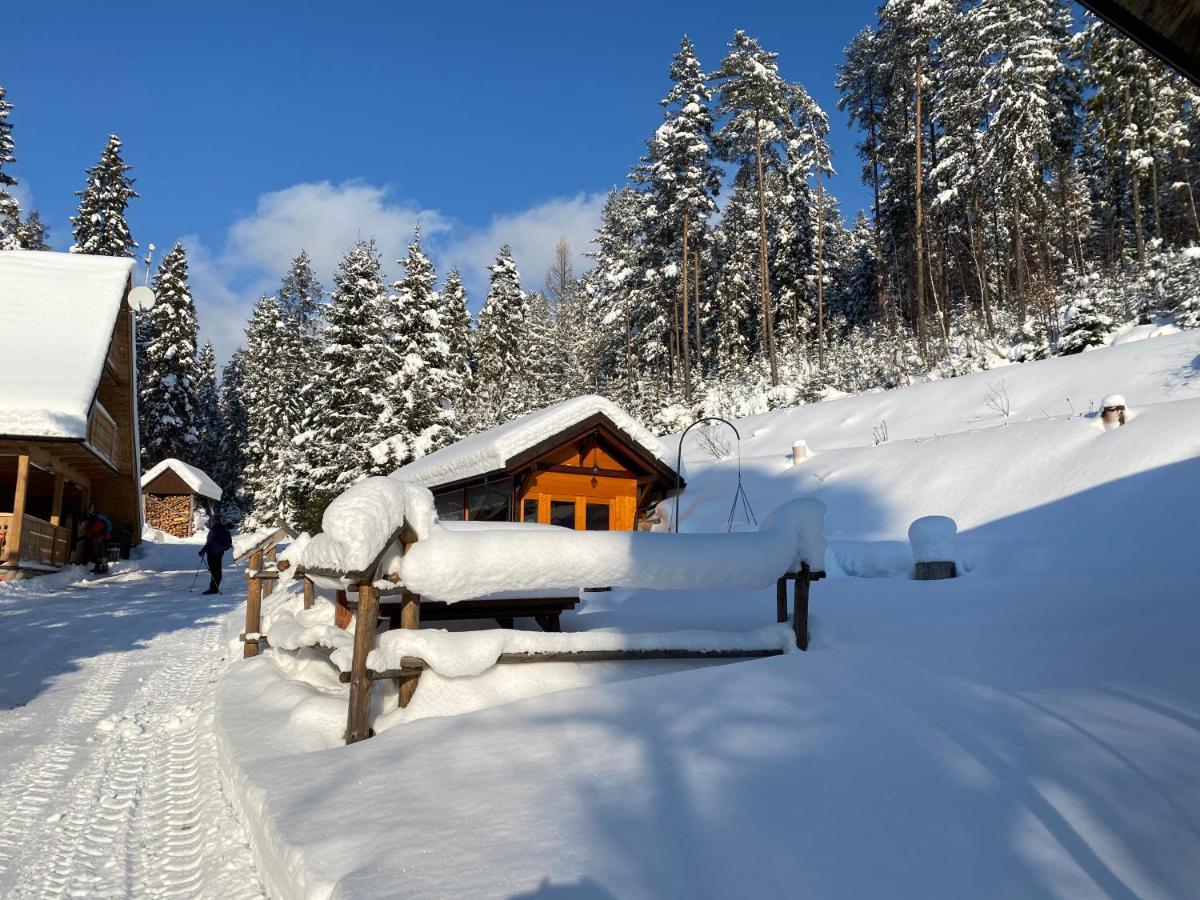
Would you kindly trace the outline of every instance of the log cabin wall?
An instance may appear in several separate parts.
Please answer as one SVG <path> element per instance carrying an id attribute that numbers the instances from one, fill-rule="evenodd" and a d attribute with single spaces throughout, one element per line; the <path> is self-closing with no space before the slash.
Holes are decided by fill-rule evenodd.
<path id="1" fill-rule="evenodd" d="M 119 436 L 116 464 L 118 473 L 109 469 L 106 474 L 93 478 L 92 497 L 98 511 L 103 512 L 116 526 L 129 528 L 133 544 L 140 543 L 142 522 L 139 449 L 136 424 L 134 353 L 133 345 L 134 329 L 133 314 L 126 301 L 128 285 L 114 327 L 108 354 L 97 391 L 96 400 L 103 405 L 116 424 Z"/>
<path id="2" fill-rule="evenodd" d="M 596 436 L 592 436 L 548 454 L 526 475 L 524 490 L 518 492 L 516 514 L 519 520 L 559 525 L 577 530 L 634 530 L 637 516 L 639 476 Z"/>

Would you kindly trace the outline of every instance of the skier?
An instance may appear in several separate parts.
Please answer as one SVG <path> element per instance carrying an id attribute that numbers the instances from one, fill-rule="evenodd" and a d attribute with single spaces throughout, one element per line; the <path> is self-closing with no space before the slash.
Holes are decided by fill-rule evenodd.
<path id="1" fill-rule="evenodd" d="M 87 515 L 84 521 L 84 530 L 87 560 L 93 564 L 92 574 L 105 574 L 110 570 L 107 561 L 107 543 L 112 531 L 111 521 L 105 516 L 96 512 L 94 506 L 89 506 Z"/>
<path id="2" fill-rule="evenodd" d="M 219 513 L 214 512 L 209 520 L 209 529 L 206 542 L 199 552 L 200 556 L 206 557 L 210 575 L 210 587 L 202 594 L 209 595 L 220 593 L 219 589 L 222 577 L 222 559 L 224 552 L 232 548 L 232 539 L 230 533 L 223 523 Z"/>

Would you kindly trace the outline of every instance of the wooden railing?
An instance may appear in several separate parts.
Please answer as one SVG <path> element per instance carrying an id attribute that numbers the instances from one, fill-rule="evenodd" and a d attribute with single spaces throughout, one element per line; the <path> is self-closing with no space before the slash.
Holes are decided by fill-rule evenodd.
<path id="1" fill-rule="evenodd" d="M 89 421 L 87 440 L 89 445 L 98 453 L 115 466 L 119 465 L 119 451 L 120 447 L 118 427 L 106 409 L 97 400 Z"/>
<path id="2" fill-rule="evenodd" d="M 51 524 L 33 516 L 26 515 L 22 517 L 20 558 L 21 562 L 57 567 L 66 566 L 69 546 L 69 529 Z"/>

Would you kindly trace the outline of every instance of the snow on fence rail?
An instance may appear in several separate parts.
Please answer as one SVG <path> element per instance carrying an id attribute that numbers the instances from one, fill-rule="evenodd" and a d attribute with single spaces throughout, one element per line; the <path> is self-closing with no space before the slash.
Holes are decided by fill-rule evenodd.
<path id="1" fill-rule="evenodd" d="M 824 577 L 823 503 L 809 498 L 792 501 L 776 509 L 756 532 L 729 534 L 673 534 L 638 532 L 591 532 L 509 523 L 439 523 L 429 490 L 388 477 L 364 479 L 334 500 L 323 515 L 323 531 L 280 560 L 279 570 L 290 568 L 305 579 L 305 610 L 312 606 L 312 583 L 336 590 L 340 609 L 356 608 L 353 631 L 307 622 L 303 613 L 282 616 L 272 624 L 266 639 L 278 648 L 325 647 L 350 687 L 346 743 L 369 737 L 368 711 L 371 682 L 385 678 L 397 680 L 400 707 L 411 701 L 421 670 L 429 667 L 445 674 L 476 674 L 496 664 L 556 660 L 608 660 L 776 655 L 792 645 L 807 649 L 808 595 L 811 582 Z M 419 630 L 421 601 L 452 604 L 497 594 L 516 595 L 604 586 L 636 589 L 681 590 L 704 588 L 757 589 L 777 583 L 777 623 L 788 622 L 787 581 L 795 583 L 791 630 L 776 625 L 746 633 L 680 632 L 664 635 L 629 635 L 607 632 L 561 635 L 511 631 L 459 634 Z M 246 635 L 259 639 L 260 613 L 248 603 Z M 393 630 L 377 636 L 383 597 Z"/>

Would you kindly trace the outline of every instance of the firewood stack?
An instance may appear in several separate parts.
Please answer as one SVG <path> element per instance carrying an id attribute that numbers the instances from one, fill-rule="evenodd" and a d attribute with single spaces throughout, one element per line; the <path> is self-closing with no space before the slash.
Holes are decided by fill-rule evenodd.
<path id="1" fill-rule="evenodd" d="M 191 533 L 192 498 L 185 495 L 166 495 L 144 494 L 146 522 L 153 527 L 177 537 L 188 537 Z"/>

